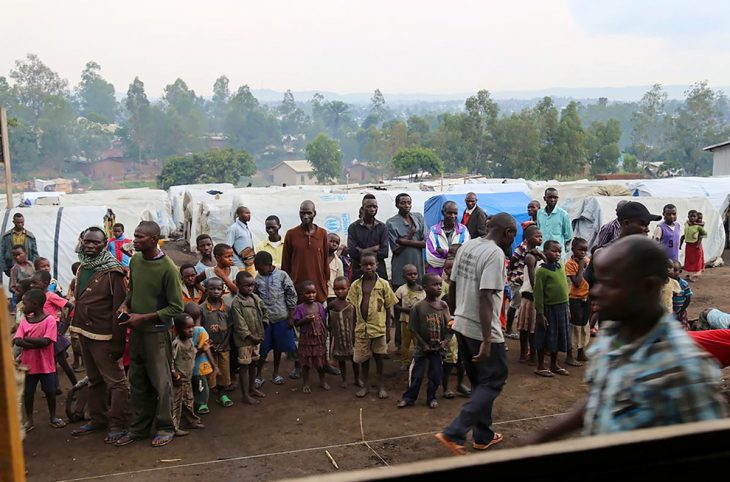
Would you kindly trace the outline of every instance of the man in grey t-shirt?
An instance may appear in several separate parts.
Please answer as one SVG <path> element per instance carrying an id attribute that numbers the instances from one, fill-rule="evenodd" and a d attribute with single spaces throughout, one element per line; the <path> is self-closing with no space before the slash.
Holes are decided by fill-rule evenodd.
<path id="1" fill-rule="evenodd" d="M 507 213 L 499 213 L 490 219 L 488 232 L 486 236 L 469 241 L 463 245 L 457 253 L 452 271 L 449 293 L 449 307 L 454 316 L 454 328 L 459 346 L 459 353 L 472 386 L 471 398 L 464 405 L 460 413 L 444 431 L 435 437 L 455 455 L 465 455 L 465 444 L 467 432 L 472 431 L 474 450 L 485 450 L 491 446 L 502 441 L 502 435 L 492 430 L 492 405 L 507 380 L 507 360 L 499 316 L 502 303 L 502 296 L 506 280 L 505 253 L 509 252 L 517 230 L 515 219 Z"/>

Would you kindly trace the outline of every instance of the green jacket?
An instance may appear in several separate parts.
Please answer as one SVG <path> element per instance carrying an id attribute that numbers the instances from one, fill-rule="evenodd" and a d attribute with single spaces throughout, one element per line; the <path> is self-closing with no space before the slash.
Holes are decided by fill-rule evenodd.
<path id="1" fill-rule="evenodd" d="M 250 336 L 262 339 L 264 338 L 264 326 L 269 323 L 268 314 L 268 310 L 264 302 L 257 295 L 253 294 L 250 297 L 244 298 L 240 294 L 235 296 L 229 312 L 229 325 L 233 330 L 233 338 L 236 348 L 255 345 Z"/>
<path id="2" fill-rule="evenodd" d="M 12 229 L 3 234 L 0 244 L 0 248 L 2 255 L 0 258 L 0 268 L 9 276 L 10 270 L 15 263 L 12 253 L 12 249 L 13 245 L 12 240 Z M 39 256 L 37 249 L 36 239 L 33 233 L 26 229 L 25 231 L 26 235 L 25 246 L 29 262 L 33 263 Z"/>

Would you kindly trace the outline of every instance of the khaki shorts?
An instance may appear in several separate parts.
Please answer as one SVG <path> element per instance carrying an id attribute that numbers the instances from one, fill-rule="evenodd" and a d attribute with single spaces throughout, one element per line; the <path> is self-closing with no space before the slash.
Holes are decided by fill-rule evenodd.
<path id="1" fill-rule="evenodd" d="M 227 387 L 231 385 L 230 362 L 230 352 L 227 351 L 223 352 L 212 352 L 219 371 L 217 376 L 213 378 L 212 374 L 207 376 L 209 388 L 212 389 L 218 386 Z"/>
<path id="2" fill-rule="evenodd" d="M 240 347 L 237 349 L 238 357 L 238 363 L 241 365 L 249 365 L 259 360 L 260 358 L 260 343 L 255 345 Z"/>
<path id="3" fill-rule="evenodd" d="M 385 335 L 374 338 L 363 338 L 355 337 L 353 360 L 356 363 L 361 363 L 369 360 L 373 354 L 383 355 L 387 355 L 387 347 L 386 336 Z"/>

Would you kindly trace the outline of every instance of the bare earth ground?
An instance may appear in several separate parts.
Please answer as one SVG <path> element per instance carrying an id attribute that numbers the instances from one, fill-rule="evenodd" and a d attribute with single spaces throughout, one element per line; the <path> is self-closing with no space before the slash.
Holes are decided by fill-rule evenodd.
<path id="1" fill-rule="evenodd" d="M 220 480 L 266 480 L 335 472 L 324 450 L 329 451 L 342 470 L 376 467 L 447 456 L 431 435 L 447 425 L 458 412 L 465 399 L 441 400 L 437 410 L 426 408 L 424 386 L 418 406 L 398 411 L 395 405 L 406 385 L 407 373 L 399 371 L 396 359 L 386 363 L 386 382 L 391 398 L 380 401 L 374 391 L 364 399 L 356 399 L 353 388 L 339 389 L 339 377 L 328 376 L 332 391 L 325 392 L 313 385 L 312 395 L 301 394 L 297 381 L 288 380 L 284 386 L 274 386 L 269 380 L 262 389 L 268 396 L 259 407 L 241 405 L 239 392 L 232 395 L 235 405 L 227 410 L 211 402 L 211 414 L 202 417 L 207 428 L 175 440 L 168 446 L 157 449 L 142 441 L 120 448 L 104 445 L 100 433 L 74 438 L 70 434 L 75 425 L 57 431 L 47 425 L 45 404 L 39 391 L 36 401 L 36 429 L 25 439 L 25 452 L 29 481 L 98 479 L 121 480 L 131 477 L 134 481 L 181 480 L 209 481 Z M 495 429 L 505 434 L 505 442 L 493 450 L 514 446 L 520 438 L 553 422 L 556 415 L 566 412 L 585 391 L 581 381 L 584 368 L 571 368 L 569 377 L 540 378 L 534 375 L 532 367 L 517 363 L 518 342 L 509 340 L 509 379 L 494 408 Z M 730 300 L 725 296 L 730 279 L 730 267 L 708 269 L 693 287 L 695 294 L 690 310 L 690 318 L 695 318 L 702 309 L 714 306 L 730 312 Z M 174 247 L 168 244 L 167 249 L 178 263 L 188 258 L 190 254 L 172 252 Z M 363 433 L 370 446 L 361 443 L 361 412 Z M 271 365 L 267 364 L 264 374 L 270 375 Z M 61 396 L 58 405 L 62 409 L 65 399 Z M 287 373 L 291 364 L 284 362 Z"/>

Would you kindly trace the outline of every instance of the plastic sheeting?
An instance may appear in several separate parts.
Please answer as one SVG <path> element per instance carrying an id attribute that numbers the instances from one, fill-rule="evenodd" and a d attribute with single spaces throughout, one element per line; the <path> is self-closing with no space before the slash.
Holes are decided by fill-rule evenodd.
<path id="1" fill-rule="evenodd" d="M 22 213 L 25 219 L 25 227 L 35 235 L 37 244 L 39 255 L 49 259 L 51 263 L 51 274 L 67 289 L 72 278 L 71 265 L 79 259 L 75 251 L 81 231 L 91 226 L 103 227 L 103 219 L 108 207 L 102 206 L 35 206 L 27 208 L 14 208 L 10 210 L 3 210 L 0 214 L 2 221 L 2 233 L 12 229 L 12 216 L 17 212 Z M 2 282 L 7 283 L 7 278 L 0 274 L 4 278 Z"/>
<path id="2" fill-rule="evenodd" d="M 168 190 L 171 206 L 171 212 L 173 221 L 178 229 L 182 228 L 185 222 L 185 218 L 183 206 L 183 199 L 186 192 L 191 191 L 199 191 L 204 192 L 214 190 L 225 192 L 233 190 L 234 186 L 229 183 L 219 183 L 217 184 L 207 184 L 181 185 L 171 186 Z"/>
<path id="3" fill-rule="evenodd" d="M 686 221 L 688 211 L 693 209 L 702 212 L 704 216 L 705 228 L 708 232 L 708 238 L 703 241 L 706 264 L 721 265 L 726 236 L 719 211 L 704 197 L 699 198 L 665 197 L 646 197 L 638 200 L 634 197 L 590 197 L 583 201 L 579 214 L 573 218 L 574 235 L 589 240 L 589 246 L 592 247 L 600 227 L 616 218 L 615 212 L 617 203 L 621 200 L 638 201 L 645 205 L 650 212 L 661 215 L 663 206 L 671 203 L 677 207 L 677 219 L 683 226 Z M 650 226 L 650 236 L 657 224 L 653 222 Z M 684 249 L 680 253 L 680 261 L 684 260 Z"/>
<path id="4" fill-rule="evenodd" d="M 676 177 L 672 178 L 645 180 L 632 184 L 631 188 L 634 196 L 643 196 L 674 198 L 704 197 L 723 214 L 727 212 L 730 201 L 730 177 Z"/>
<path id="5" fill-rule="evenodd" d="M 449 186 L 448 194 L 465 193 L 473 192 L 477 194 L 513 192 L 522 192 L 526 194 L 530 194 L 530 189 L 527 183 L 523 182 L 511 182 L 505 183 L 501 182 L 483 183 L 472 183 L 453 185 Z"/>

